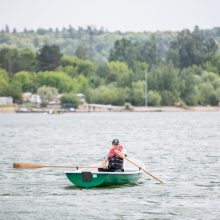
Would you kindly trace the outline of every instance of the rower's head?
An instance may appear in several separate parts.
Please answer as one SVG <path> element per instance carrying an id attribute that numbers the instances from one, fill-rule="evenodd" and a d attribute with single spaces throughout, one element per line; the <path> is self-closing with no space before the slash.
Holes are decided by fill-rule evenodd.
<path id="1" fill-rule="evenodd" d="M 119 140 L 117 139 L 113 139 L 112 144 L 114 148 L 117 148 L 119 144 Z"/>

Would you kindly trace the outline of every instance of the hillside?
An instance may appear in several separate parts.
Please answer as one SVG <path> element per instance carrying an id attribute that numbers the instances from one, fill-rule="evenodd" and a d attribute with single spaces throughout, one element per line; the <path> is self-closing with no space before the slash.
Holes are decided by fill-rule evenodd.
<path id="1" fill-rule="evenodd" d="M 69 93 L 82 93 L 86 95 L 86 100 L 91 103 L 122 105 L 129 103 L 136 106 L 145 105 L 147 96 L 147 103 L 153 106 L 194 105 L 219 105 L 220 99 L 220 28 L 214 28 L 210 30 L 200 30 L 197 25 L 193 31 L 185 30 L 178 32 L 144 32 L 140 33 L 130 32 L 123 33 L 119 32 L 110 32 L 103 29 L 97 29 L 93 27 L 75 29 L 71 27 L 60 30 L 44 29 L 39 29 L 35 31 L 29 30 L 18 32 L 7 27 L 0 32 L 0 96 L 12 96 L 15 102 L 21 102 L 21 92 L 38 92 L 42 89 L 50 92 L 55 89 L 59 93 L 66 93 L 69 100 Z"/>
<path id="2" fill-rule="evenodd" d="M 135 42 L 142 42 L 154 37 L 160 49 L 161 54 L 163 57 L 169 46 L 170 42 L 173 40 L 176 35 L 176 32 L 141 32 L 137 33 L 133 32 L 128 32 L 124 33 L 120 32 L 111 32 L 100 29 L 89 27 L 86 29 L 81 28 L 75 29 L 71 27 L 60 30 L 44 29 L 39 29 L 35 31 L 26 29 L 22 32 L 18 32 L 14 28 L 11 32 L 8 26 L 0 32 L 0 48 L 8 47 L 12 48 L 21 49 L 28 48 L 34 51 L 36 51 L 40 48 L 45 44 L 55 44 L 59 46 L 62 53 L 68 55 L 74 55 L 79 47 L 82 46 L 86 47 L 89 52 L 91 58 L 92 58 L 96 61 L 107 61 L 109 54 L 110 50 L 113 46 L 115 41 L 124 38 L 128 39 Z"/>
<path id="3" fill-rule="evenodd" d="M 88 26 L 86 29 L 80 27 L 76 29 L 70 26 L 69 28 L 63 28 L 62 30 L 56 29 L 39 29 L 35 31 L 26 29 L 21 32 L 17 32 L 16 29 L 11 30 L 7 25 L 0 33 L 0 48 L 8 47 L 12 48 L 21 49 L 28 48 L 32 50 L 36 51 L 40 48 L 45 44 L 55 44 L 59 46 L 62 53 L 68 55 L 74 55 L 79 47 L 82 46 L 86 47 L 89 52 L 89 57 L 96 61 L 108 61 L 109 53 L 114 44 L 115 41 L 124 38 L 136 42 L 143 42 L 150 39 L 150 38 L 154 37 L 156 41 L 160 51 L 161 57 L 164 57 L 169 47 L 171 41 L 175 39 L 177 32 L 173 32 L 169 31 L 165 32 L 124 32 L 110 32 L 106 30 Z M 209 30 L 200 30 L 203 34 L 206 39 L 213 38 L 220 45 L 220 28 L 214 28 Z"/>

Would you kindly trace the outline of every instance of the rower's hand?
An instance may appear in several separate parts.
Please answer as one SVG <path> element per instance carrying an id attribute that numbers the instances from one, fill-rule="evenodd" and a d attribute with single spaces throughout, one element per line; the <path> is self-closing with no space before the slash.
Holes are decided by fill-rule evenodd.
<path id="1" fill-rule="evenodd" d="M 102 162 L 102 168 L 106 169 L 107 167 L 107 161 L 104 159 Z"/>

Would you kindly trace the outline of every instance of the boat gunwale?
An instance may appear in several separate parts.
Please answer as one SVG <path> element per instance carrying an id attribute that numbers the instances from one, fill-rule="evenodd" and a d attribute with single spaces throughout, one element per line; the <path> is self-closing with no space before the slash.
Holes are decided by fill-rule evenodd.
<path id="1" fill-rule="evenodd" d="M 105 174 L 115 175 L 113 174 L 120 175 L 128 175 L 141 174 L 142 172 L 143 171 L 138 171 L 138 170 L 134 172 L 131 171 L 129 172 L 124 171 L 126 172 L 102 172 L 94 171 L 96 172 L 91 172 L 91 174 L 102 174 L 105 175 L 103 174 L 107 175 Z M 81 174 L 86 171 L 75 171 L 73 172 L 69 172 L 65 174 Z M 91 171 L 87 171 L 85 172 L 89 172 Z"/>

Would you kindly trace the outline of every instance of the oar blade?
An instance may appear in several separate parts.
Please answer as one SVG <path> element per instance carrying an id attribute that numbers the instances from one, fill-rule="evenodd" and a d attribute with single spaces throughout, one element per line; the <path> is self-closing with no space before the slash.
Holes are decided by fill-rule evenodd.
<path id="1" fill-rule="evenodd" d="M 13 163 L 13 168 L 20 169 L 31 169 L 40 168 L 44 167 L 44 166 L 40 164 L 26 163 Z"/>

